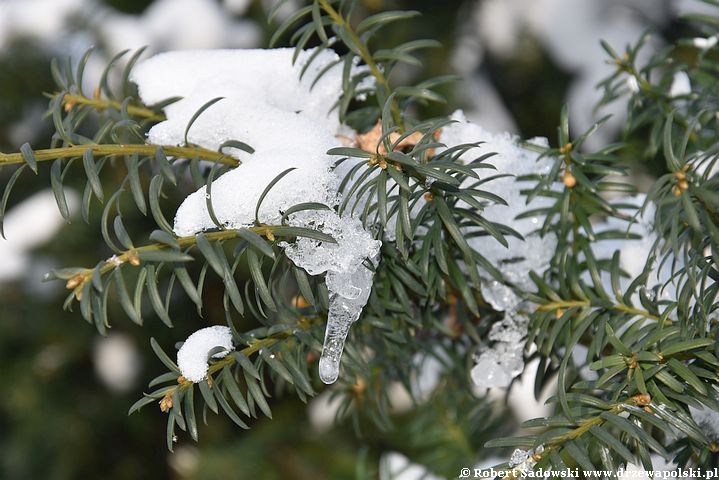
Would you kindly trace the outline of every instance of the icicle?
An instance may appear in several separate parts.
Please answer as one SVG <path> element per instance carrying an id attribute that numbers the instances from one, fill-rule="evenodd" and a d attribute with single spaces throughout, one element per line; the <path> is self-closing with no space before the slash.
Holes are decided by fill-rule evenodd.
<path id="1" fill-rule="evenodd" d="M 319 364 L 320 379 L 327 384 L 333 383 L 337 380 L 345 341 L 351 325 L 358 319 L 368 299 L 372 284 L 373 273 L 365 267 L 360 265 L 354 272 L 328 272 L 326 279 L 328 290 L 332 293 L 322 353 Z"/>
<path id="2" fill-rule="evenodd" d="M 326 327 L 325 336 L 321 357 L 319 363 L 319 372 L 320 378 L 324 383 L 329 384 L 334 383 L 338 378 L 341 359 L 344 347 L 344 343 L 349 331 L 351 324 L 358 319 L 361 312 L 362 307 L 358 307 L 343 297 L 336 295 L 330 300 L 330 308 Z"/>
<path id="3" fill-rule="evenodd" d="M 373 239 L 369 232 L 365 231 L 360 221 L 350 217 L 339 217 L 336 213 L 323 211 L 294 215 L 290 223 L 315 228 L 333 236 L 337 240 L 336 244 L 323 243 L 303 237 L 292 244 L 279 243 L 285 250 L 285 254 L 299 267 L 303 268 L 313 276 L 326 272 L 325 280 L 330 296 L 330 303 L 323 347 L 319 365 L 320 379 L 327 384 L 334 383 L 338 377 L 345 340 L 348 334 L 351 324 L 358 319 L 369 297 L 372 286 L 373 272 L 362 264 L 369 258 L 376 267 L 379 260 L 379 250 L 382 243 Z"/>

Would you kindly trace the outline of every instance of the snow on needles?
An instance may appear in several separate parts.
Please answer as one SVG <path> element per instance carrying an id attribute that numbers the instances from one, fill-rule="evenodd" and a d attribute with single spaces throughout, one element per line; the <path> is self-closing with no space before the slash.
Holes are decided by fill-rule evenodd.
<path id="1" fill-rule="evenodd" d="M 541 237 L 535 232 L 540 226 L 540 216 L 516 219 L 519 214 L 530 209 L 536 209 L 551 205 L 554 200 L 544 197 L 535 197 L 529 205 L 520 190 L 533 186 L 533 181 L 519 181 L 516 177 L 533 174 L 539 175 L 548 174 L 554 161 L 550 158 L 539 159 L 539 154 L 522 147 L 517 137 L 507 133 L 499 134 L 489 133 L 480 126 L 466 121 L 462 111 L 455 111 L 450 118 L 458 122 L 449 125 L 443 129 L 440 141 L 449 147 L 469 143 L 483 142 L 476 148 L 471 149 L 462 155 L 461 160 L 467 163 L 484 154 L 496 152 L 485 161 L 497 169 L 487 175 L 508 174 L 508 176 L 491 180 L 484 187 L 498 194 L 506 201 L 507 205 L 496 204 L 488 205 L 482 212 L 483 217 L 490 221 L 510 226 L 523 236 L 525 240 L 507 235 L 508 247 L 505 247 L 492 237 L 487 235 L 467 237 L 469 244 L 487 258 L 491 264 L 497 266 L 507 280 L 524 290 L 531 290 L 533 285 L 527 273 L 532 270 L 540 272 L 547 268 L 556 245 L 556 237 L 552 234 Z M 513 310 L 519 304 L 519 299 L 510 288 L 492 279 L 486 274 L 482 288 L 483 297 L 499 311 Z M 543 147 L 547 145 L 546 139 L 536 139 L 532 142 Z M 468 178 L 465 187 L 474 183 L 474 179 Z"/>
<path id="2" fill-rule="evenodd" d="M 180 145 L 184 143 L 185 129 L 193 115 L 211 99 L 224 97 L 199 116 L 188 133 L 188 142 L 216 151 L 227 140 L 240 140 L 256 150 L 252 155 L 230 148 L 225 151 L 240 158 L 242 165 L 213 181 L 212 203 L 217 219 L 230 229 L 252 224 L 257 200 L 268 183 L 287 168 L 297 167 L 273 188 L 265 199 L 260 214 L 260 220 L 269 224 L 279 220 L 282 210 L 302 202 L 336 203 L 337 179 L 330 171 L 333 159 L 324 153 L 338 143 L 334 136 L 339 127 L 338 115 L 330 110 L 342 93 L 341 70 L 334 66 L 311 88 L 312 83 L 320 70 L 338 59 L 335 53 L 324 51 L 314 60 L 300 80 L 300 74 L 311 53 L 305 50 L 292 65 L 293 48 L 268 50 L 224 50 L 169 52 L 143 62 L 134 69 L 132 79 L 138 86 L 141 99 L 149 105 L 178 95 L 181 100 L 165 108 L 167 119 L 150 129 L 148 141 L 160 145 Z M 189 235 L 215 226 L 207 212 L 204 186 L 184 201 L 175 218 L 175 232 L 179 235 Z"/>
<path id="3" fill-rule="evenodd" d="M 482 155 L 493 152 L 497 154 L 485 160 L 497 169 L 487 175 L 510 175 L 489 181 L 484 187 L 499 194 L 508 204 L 489 204 L 481 213 L 487 220 L 510 226 L 525 238 L 506 236 L 508 247 L 504 246 L 491 236 L 466 236 L 470 246 L 485 256 L 490 263 L 498 268 L 506 280 L 526 291 L 534 287 L 527 272 L 534 271 L 540 273 L 548 267 L 556 245 L 556 236 L 549 234 L 543 237 L 535 233 L 540 226 L 540 217 L 516 219 L 519 214 L 529 209 L 541 208 L 552 203 L 551 199 L 537 196 L 529 205 L 521 190 L 531 186 L 532 182 L 519 181 L 516 177 L 532 174 L 540 175 L 548 173 L 553 162 L 551 158 L 539 158 L 539 154 L 521 146 L 517 137 L 509 134 L 491 134 L 478 125 L 468 122 L 462 111 L 457 111 L 450 117 L 457 122 L 444 127 L 440 141 L 449 147 L 468 143 L 483 142 L 476 148 L 471 149 L 462 155 L 461 160 L 467 163 Z M 493 326 L 489 338 L 494 344 L 482 346 L 471 374 L 473 381 L 481 388 L 506 387 L 524 368 L 523 354 L 528 318 L 521 313 L 521 300 L 510 287 L 485 273 L 482 277 L 482 295 L 496 310 L 505 311 L 505 319 Z M 546 146 L 546 139 L 535 139 L 534 143 Z M 474 180 L 469 178 L 464 186 L 469 187 Z"/>
<path id="4" fill-rule="evenodd" d="M 190 335 L 179 350 L 177 356 L 177 363 L 181 373 L 186 379 L 196 383 L 203 381 L 207 376 L 209 355 L 212 350 L 219 346 L 223 350 L 211 356 L 217 360 L 226 356 L 231 351 L 235 349 L 232 340 L 232 334 L 230 328 L 225 326 L 212 326 L 197 331 Z"/>

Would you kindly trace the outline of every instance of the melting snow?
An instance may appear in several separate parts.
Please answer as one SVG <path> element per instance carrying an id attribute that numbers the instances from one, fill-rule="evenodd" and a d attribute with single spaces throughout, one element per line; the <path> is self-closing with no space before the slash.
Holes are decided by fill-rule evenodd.
<path id="1" fill-rule="evenodd" d="M 316 212 L 303 212 L 293 216 L 292 223 L 313 227 L 337 239 L 337 244 L 329 244 L 306 238 L 300 238 L 293 244 L 282 243 L 286 254 L 296 265 L 303 268 L 313 276 L 326 272 L 326 282 L 330 296 L 330 306 L 322 353 L 319 364 L 320 377 L 323 382 L 331 384 L 338 378 L 340 363 L 346 337 L 352 323 L 358 319 L 365 304 L 367 303 L 372 286 L 373 272 L 362 263 L 368 259 L 376 266 L 379 260 L 380 241 L 374 239 L 362 226 L 360 221 L 349 216 L 340 217 L 333 212 L 320 211 Z"/>
<path id="2" fill-rule="evenodd" d="M 465 143 L 484 142 L 478 147 L 470 150 L 462 155 L 461 159 L 467 163 L 484 154 L 491 152 L 497 153 L 485 161 L 495 167 L 497 171 L 483 170 L 484 176 L 507 174 L 512 176 L 495 179 L 480 187 L 498 193 L 508 204 L 489 204 L 482 213 L 487 220 L 507 225 L 522 235 L 524 239 L 506 235 L 508 249 L 491 236 L 467 236 L 470 246 L 480 252 L 501 271 L 506 281 L 525 291 L 535 288 L 528 275 L 529 271 L 543 272 L 548 266 L 556 246 L 556 236 L 552 234 L 541 236 L 535 231 L 541 226 L 539 217 L 516 219 L 517 215 L 529 209 L 541 208 L 551 204 L 554 200 L 538 196 L 528 204 L 521 190 L 531 186 L 534 182 L 520 181 L 516 177 L 533 174 L 542 175 L 550 171 L 553 161 L 549 158 L 540 159 L 539 154 L 519 145 L 518 138 L 507 133 L 493 135 L 478 125 L 468 122 L 461 111 L 457 111 L 450 117 L 458 122 L 443 128 L 440 141 L 449 147 Z M 523 350 L 528 321 L 526 316 L 518 313 L 522 302 L 511 287 L 483 274 L 482 295 L 496 310 L 505 311 L 504 320 L 492 326 L 489 338 L 493 345 L 484 347 L 477 357 L 477 362 L 471 373 L 473 381 L 481 388 L 507 387 L 524 368 Z M 534 139 L 533 143 L 543 146 L 548 145 L 544 139 Z M 470 178 L 465 181 L 465 186 L 471 185 L 475 180 Z"/>

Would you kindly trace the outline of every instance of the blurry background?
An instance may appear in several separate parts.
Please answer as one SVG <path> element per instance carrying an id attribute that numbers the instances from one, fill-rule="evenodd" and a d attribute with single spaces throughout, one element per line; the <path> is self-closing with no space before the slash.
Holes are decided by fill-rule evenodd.
<path id="1" fill-rule="evenodd" d="M 221 315 L 208 302 L 205 320 L 193 315 L 194 308 L 179 308 L 173 332 L 150 320 L 143 329 L 134 325 L 116 308 L 110 311 L 114 326 L 108 338 L 102 338 L 75 313 L 61 310 L 66 291 L 61 283 L 41 283 L 42 275 L 54 266 L 89 265 L 109 255 L 95 223 L 88 226 L 78 218 L 69 226 L 60 219 L 50 190 L 47 167 L 36 177 L 24 176 L 12 195 L 5 229 L 7 240 L 0 239 L 0 479 L 153 478 L 328 479 L 375 475 L 382 464 L 382 478 L 416 479 L 427 471 L 418 465 L 402 470 L 409 457 L 430 467 L 432 454 L 455 455 L 457 466 L 468 466 L 477 454 L 491 465 L 490 453 L 472 447 L 481 444 L 476 425 L 458 425 L 459 431 L 470 439 L 440 433 L 443 451 L 433 451 L 401 430 L 412 416 L 406 407 L 397 409 L 397 432 L 381 433 L 365 427 L 359 440 L 349 425 L 332 426 L 333 406 L 326 393 L 306 406 L 293 397 L 274 399 L 274 420 L 258 420 L 250 432 L 239 431 L 227 418 L 209 418 L 210 427 L 201 428 L 199 446 L 183 436 L 173 456 L 164 447 L 165 416 L 151 406 L 128 418 L 126 413 L 150 379 L 164 371 L 149 349 L 148 338 L 154 335 L 165 348 Z M 593 87 L 612 70 L 598 41 L 603 38 L 619 51 L 648 28 L 654 31 L 647 54 L 685 32 L 679 15 L 710 8 L 694 0 L 446 0 L 362 0 L 360 9 L 369 14 L 383 9 L 410 8 L 422 11 L 424 17 L 397 25 L 378 39 L 378 47 L 416 38 L 438 38 L 445 47 L 426 54 L 424 71 L 408 68 L 396 72 L 395 82 L 448 73 L 459 74 L 464 80 L 444 89 L 450 103 L 423 111 L 422 115 L 441 115 L 463 107 L 469 118 L 490 130 L 553 138 L 562 104 L 568 102 L 574 132 L 588 127 L 601 113 L 592 110 L 600 95 Z M 41 93 L 54 91 L 48 63 L 52 57 L 79 59 L 91 44 L 96 49 L 86 71 L 87 84 L 95 86 L 107 62 L 119 51 L 148 45 L 147 55 L 171 49 L 265 47 L 272 31 L 266 15 L 274 0 L 0 0 L 0 151 L 15 151 L 27 141 L 36 149 L 48 146 L 52 125 L 41 117 L 47 102 Z M 540 413 L 528 387 L 520 384 L 508 399 L 516 421 L 495 427 L 510 434 L 520 421 Z M 599 144 L 617 138 L 623 108 L 617 107 L 614 119 L 593 140 Z M 135 232 L 151 232 L 150 221 L 136 214 L 124 220 Z M 429 363 L 424 388 L 430 391 L 438 384 Z M 292 0 L 279 13 L 280 20 L 298 7 Z M 12 170 L 0 170 L 0 184 L 6 184 Z M 210 296 L 220 291 L 220 284 L 208 286 Z M 399 389 L 395 399 L 401 407 L 403 393 Z M 503 402 L 502 392 L 492 392 Z"/>

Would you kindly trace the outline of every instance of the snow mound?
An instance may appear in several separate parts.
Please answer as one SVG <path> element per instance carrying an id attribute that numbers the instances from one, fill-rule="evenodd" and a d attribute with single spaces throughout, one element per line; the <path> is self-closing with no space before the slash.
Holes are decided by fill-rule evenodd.
<path id="1" fill-rule="evenodd" d="M 342 71 L 335 52 L 304 50 L 293 64 L 294 49 L 234 50 L 174 52 L 158 55 L 138 65 L 131 75 L 143 101 L 150 105 L 171 97 L 183 97 L 164 108 L 167 119 L 150 129 L 148 141 L 161 145 L 182 145 L 187 142 L 217 151 L 227 140 L 239 140 L 255 148 L 253 155 L 229 147 L 226 153 L 238 156 L 242 164 L 213 181 L 211 199 L 204 187 L 187 197 L 176 213 L 174 231 L 179 236 L 191 235 L 216 226 L 208 212 L 209 201 L 221 228 L 239 228 L 254 223 L 256 205 L 266 187 L 281 173 L 293 169 L 274 185 L 262 202 L 258 217 L 262 223 L 277 224 L 288 207 L 305 202 L 318 202 L 332 207 L 338 203 L 339 178 L 331 170 L 335 160 L 325 153 L 340 142 L 335 137 L 341 128 L 335 107 L 342 93 Z M 367 259 L 377 263 L 381 242 L 374 240 L 358 220 L 323 211 L 295 213 L 289 221 L 293 225 L 317 229 L 333 236 L 338 244 L 328 244 L 301 237 L 294 244 L 282 243 L 288 258 L 312 275 L 325 273 L 330 303 L 324 346 L 320 362 L 320 377 L 326 384 L 337 380 L 345 339 L 351 324 L 358 319 L 371 291 L 373 272 L 362 263 Z M 193 378 L 205 378 L 207 366 L 201 351 L 194 356 Z M 202 107 L 218 97 L 222 99 L 210 105 L 191 123 L 193 118 Z M 326 73 L 315 83 L 316 74 L 325 69 Z"/>
<path id="2" fill-rule="evenodd" d="M 312 83 L 318 72 L 339 59 L 336 54 L 323 50 L 299 78 L 313 51 L 303 51 L 293 65 L 292 60 L 294 49 L 256 50 L 171 51 L 141 62 L 133 71 L 132 76 L 144 103 L 153 104 L 171 97 L 183 98 L 165 108 L 167 119 L 150 129 L 148 141 L 161 145 L 184 145 L 186 127 L 198 110 L 210 100 L 223 98 L 206 109 L 194 122 L 187 135 L 187 141 L 215 151 L 227 140 L 239 140 L 256 149 L 252 155 L 230 147 L 224 151 L 241 159 L 242 165 L 214 180 L 212 194 L 212 205 L 218 219 L 226 228 L 238 228 L 253 223 L 256 204 L 263 190 L 276 176 L 289 168 L 296 169 L 276 184 L 263 203 L 259 219 L 266 223 L 276 222 L 287 207 L 307 201 L 336 205 L 338 181 L 330 170 L 334 160 L 324 152 L 339 144 L 335 136 L 340 127 L 336 112 L 331 111 L 342 93 L 341 70 L 332 66 L 313 87 Z M 207 210 L 205 189 L 202 188 L 187 198 L 177 212 L 174 230 L 179 235 L 190 235 L 215 226 Z"/>
<path id="3" fill-rule="evenodd" d="M 142 62 L 133 69 L 131 80 L 138 85 L 139 93 L 144 103 L 154 104 L 177 95 L 183 99 L 164 108 L 168 119 L 152 128 L 149 135 L 150 142 L 177 145 L 183 143 L 185 128 L 190 119 L 201 106 L 213 98 L 224 97 L 223 101 L 214 106 L 199 118 L 190 132 L 189 141 L 207 148 L 216 148 L 225 140 L 241 140 L 251 145 L 258 151 L 280 145 L 314 144 L 314 139 L 321 129 L 333 135 L 339 126 L 338 114 L 331 111 L 342 92 L 341 68 L 331 67 L 313 87 L 314 78 L 321 70 L 340 58 L 334 53 L 325 49 L 314 59 L 300 80 L 300 75 L 314 50 L 303 51 L 293 65 L 294 48 L 275 49 L 201 50 L 176 51 L 160 54 Z M 306 138 L 307 131 L 316 133 L 310 138 Z M 298 127 L 301 131 L 297 132 L 286 127 Z M 301 120 L 287 124 L 293 118 Z"/>
<path id="4" fill-rule="evenodd" d="M 203 381 L 207 377 L 209 353 L 218 346 L 225 350 L 214 354 L 212 358 L 218 359 L 226 356 L 230 351 L 234 350 L 234 346 L 232 342 L 232 334 L 230 328 L 225 326 L 212 326 L 197 331 L 190 335 L 179 350 L 177 356 L 177 363 L 182 375 L 187 379 L 195 383 Z"/>

